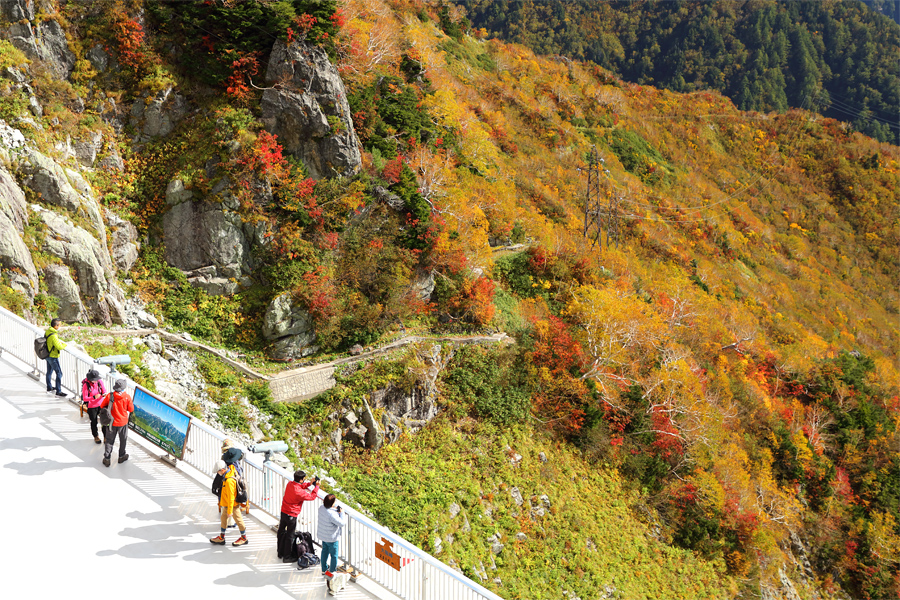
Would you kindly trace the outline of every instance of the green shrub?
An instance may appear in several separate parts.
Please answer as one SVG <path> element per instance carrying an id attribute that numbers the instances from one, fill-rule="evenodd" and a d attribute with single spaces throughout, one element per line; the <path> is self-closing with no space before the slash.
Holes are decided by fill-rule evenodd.
<path id="1" fill-rule="evenodd" d="M 500 281 L 511 291 L 522 298 L 528 298 L 535 295 L 535 289 L 532 285 L 533 281 L 529 268 L 529 256 L 526 250 L 518 253 L 505 255 L 497 259 L 494 264 L 493 271 L 494 278 Z"/>
<path id="2" fill-rule="evenodd" d="M 606 141 L 612 151 L 619 159 L 625 169 L 641 178 L 646 183 L 657 183 L 670 176 L 672 167 L 668 162 L 656 149 L 652 147 L 640 136 L 634 132 L 620 129 L 614 129 L 607 134 Z"/>
<path id="3" fill-rule="evenodd" d="M 208 384 L 216 387 L 225 388 L 236 388 L 240 382 L 240 377 L 227 365 L 213 356 L 206 354 L 202 354 L 197 357 L 197 367 L 200 372 Z"/>
<path id="4" fill-rule="evenodd" d="M 464 346 L 458 350 L 452 359 L 448 374 L 443 380 L 447 387 L 446 394 L 455 401 L 469 405 L 476 416 L 487 419 L 499 425 L 508 425 L 521 421 L 526 417 L 530 404 L 530 396 L 521 377 L 522 371 L 515 362 L 516 356 L 514 351 L 504 348 L 487 348 L 480 346 Z"/>
<path id="5" fill-rule="evenodd" d="M 237 402 L 232 401 L 221 404 L 217 410 L 217 418 L 223 426 L 230 430 L 246 433 L 250 432 L 245 413 L 242 406 Z"/>

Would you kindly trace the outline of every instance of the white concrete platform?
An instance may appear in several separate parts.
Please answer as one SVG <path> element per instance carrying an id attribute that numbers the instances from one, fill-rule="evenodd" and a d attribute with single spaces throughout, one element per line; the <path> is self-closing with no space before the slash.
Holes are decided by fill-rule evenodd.
<path id="1" fill-rule="evenodd" d="M 232 528 L 226 533 L 227 546 L 214 546 L 207 540 L 219 533 L 219 519 L 208 481 L 190 476 L 190 467 L 172 467 L 138 442 L 138 436 L 129 431 L 127 463 L 115 464 L 116 446 L 111 467 L 102 466 L 103 444 L 94 444 L 88 421 L 71 402 L 45 393 L 43 381 L 38 382 L 0 355 L 0 504 L 3 508 L 0 530 L 0 569 L 3 589 L 13 597 L 44 599 L 122 597 L 133 599 L 167 598 L 260 600 L 293 598 L 310 599 L 329 598 L 320 568 L 299 571 L 294 563 L 284 564 L 276 556 L 276 535 L 270 530 L 271 519 L 246 518 L 248 545 L 237 549 L 229 544 L 240 535 Z M 391 596 L 352 583 L 336 597 L 351 600 Z"/>

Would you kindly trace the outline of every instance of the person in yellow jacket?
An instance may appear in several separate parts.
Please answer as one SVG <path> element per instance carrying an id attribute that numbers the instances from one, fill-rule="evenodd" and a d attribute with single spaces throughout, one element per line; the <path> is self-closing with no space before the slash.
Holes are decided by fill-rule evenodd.
<path id="1" fill-rule="evenodd" d="M 232 543 L 233 546 L 241 546 L 247 544 L 246 530 L 242 514 L 244 508 L 246 504 L 237 502 L 237 474 L 234 464 L 229 465 L 220 459 L 215 465 L 217 473 L 222 476 L 222 484 L 219 496 L 219 506 L 221 532 L 219 536 L 209 539 L 212 544 L 225 545 L 225 535 L 229 516 L 233 516 L 234 520 L 238 527 L 241 535 L 237 540 Z"/>
<path id="2" fill-rule="evenodd" d="M 51 326 L 45 331 L 45 335 L 49 356 L 45 359 L 47 364 L 46 375 L 46 391 L 49 393 L 54 391 L 52 384 L 52 374 L 56 374 L 55 394 L 60 397 L 64 397 L 68 395 L 62 391 L 61 386 L 62 372 L 59 360 L 60 352 L 66 348 L 66 344 L 59 339 L 58 331 L 61 327 L 62 322 L 58 317 L 51 320 Z"/>

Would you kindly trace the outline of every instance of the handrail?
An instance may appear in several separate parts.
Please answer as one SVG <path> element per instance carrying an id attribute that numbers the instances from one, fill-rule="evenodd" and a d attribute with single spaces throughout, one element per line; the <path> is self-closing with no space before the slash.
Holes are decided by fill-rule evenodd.
<path id="1" fill-rule="evenodd" d="M 501 600 L 500 597 L 353 508 L 344 506 L 347 523 L 342 532 L 339 547 L 339 559 L 401 598 L 424 600 Z M 282 497 L 287 483 L 293 480 L 293 474 L 273 463 L 259 460 L 256 456 L 245 452 L 242 462 L 242 470 L 250 491 L 250 502 L 272 517 L 279 518 Z M 0 352 L 7 352 L 32 368 L 35 376 L 46 372 L 46 362 L 35 357 L 32 343 L 44 331 L 0 306 Z M 215 463 L 222 455 L 221 447 L 226 435 L 199 419 L 192 417 L 182 460 L 202 472 L 211 473 Z M 90 356 L 74 348 L 67 348 L 59 355 L 64 382 L 79 382 L 81 374 L 92 368 L 98 370 L 111 386 L 113 377 L 123 377 L 121 373 L 111 375 L 107 366 L 97 364 Z M 298 518 L 298 524 L 315 535 L 318 522 L 317 503 L 305 502 Z M 398 558 L 399 569 L 395 569 L 376 556 L 376 546 L 385 546 L 384 541 Z M 162 399 L 135 383 L 136 387 L 165 403 Z M 324 498 L 325 492 L 320 490 L 319 497 Z M 77 394 L 79 390 L 67 388 Z"/>

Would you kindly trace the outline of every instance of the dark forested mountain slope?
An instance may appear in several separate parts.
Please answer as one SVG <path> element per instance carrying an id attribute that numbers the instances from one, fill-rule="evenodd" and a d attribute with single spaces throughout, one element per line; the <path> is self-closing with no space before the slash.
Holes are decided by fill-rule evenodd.
<path id="1" fill-rule="evenodd" d="M 686 92 L 712 88 L 730 97 L 743 110 L 783 110 L 790 107 L 811 109 L 852 124 L 858 130 L 883 141 L 899 141 L 900 83 L 897 67 L 900 26 L 882 14 L 868 9 L 857 0 L 801 2 L 745 2 L 678 0 L 659 2 L 653 0 L 588 2 L 565 0 L 458 0 L 466 8 L 472 27 L 489 35 L 527 45 L 537 52 L 591 61 L 612 70 L 629 81 Z M 884 2 L 874 8 L 890 8 Z"/>

